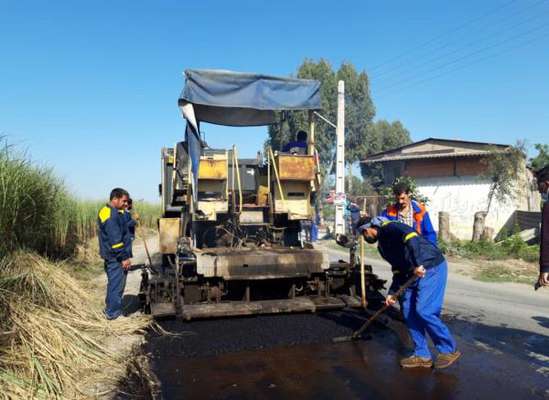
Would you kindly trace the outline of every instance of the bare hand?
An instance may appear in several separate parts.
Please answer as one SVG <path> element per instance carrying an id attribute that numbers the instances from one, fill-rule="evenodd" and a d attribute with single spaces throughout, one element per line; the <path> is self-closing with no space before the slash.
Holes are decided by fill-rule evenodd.
<path id="1" fill-rule="evenodd" d="M 129 258 L 125 260 L 123 260 L 121 264 L 123 269 L 127 271 L 128 270 L 130 269 L 131 265 L 131 261 Z"/>
<path id="2" fill-rule="evenodd" d="M 414 273 L 417 277 L 422 278 L 424 277 L 426 273 L 426 269 L 422 266 L 418 266 L 418 267 L 414 269 Z"/>
<path id="3" fill-rule="evenodd" d="M 547 272 L 542 272 L 544 273 L 540 273 L 538 281 L 539 285 L 543 287 L 544 286 L 549 286 L 549 273 Z"/>
<path id="4" fill-rule="evenodd" d="M 395 296 L 391 295 L 387 295 L 386 299 L 385 300 L 385 305 L 390 306 L 394 305 L 395 304 L 397 300 Z"/>

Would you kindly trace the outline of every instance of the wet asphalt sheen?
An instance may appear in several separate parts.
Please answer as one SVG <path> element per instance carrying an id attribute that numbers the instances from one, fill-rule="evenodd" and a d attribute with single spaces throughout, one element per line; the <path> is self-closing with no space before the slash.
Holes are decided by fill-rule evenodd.
<path id="1" fill-rule="evenodd" d="M 464 355 L 456 365 L 444 370 L 401 370 L 397 361 L 407 353 L 408 337 L 401 323 L 393 323 L 391 329 L 378 325 L 373 326 L 371 339 L 353 343 L 331 344 L 331 337 L 351 334 L 365 319 L 358 312 L 340 311 L 331 313 L 280 315 L 184 322 L 177 320 L 161 321 L 162 328 L 181 335 L 175 337 L 150 333 L 144 350 L 150 357 L 153 370 L 162 384 L 163 399 L 453 399 L 549 399 L 549 336 L 511 328 L 487 326 L 474 319 L 449 316 L 447 321 Z"/>

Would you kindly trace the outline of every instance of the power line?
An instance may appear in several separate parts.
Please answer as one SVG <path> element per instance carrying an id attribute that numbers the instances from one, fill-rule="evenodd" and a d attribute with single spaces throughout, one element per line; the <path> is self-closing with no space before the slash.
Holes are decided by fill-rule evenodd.
<path id="1" fill-rule="evenodd" d="M 424 72 L 434 72 L 438 70 L 454 64 L 475 55 L 510 42 L 530 34 L 537 31 L 541 30 L 549 25 L 549 24 L 543 24 L 531 30 L 512 37 L 498 43 L 493 44 L 489 46 L 484 47 L 469 53 L 463 56 L 446 63 L 444 63 L 429 70 Z M 402 80 L 384 88 L 380 88 L 380 90 L 387 90 L 394 87 L 406 82 L 406 80 Z"/>
<path id="2" fill-rule="evenodd" d="M 449 73 L 457 71 L 471 66 L 472 65 L 477 64 L 488 59 L 505 54 L 509 52 L 518 48 L 522 48 L 527 46 L 539 40 L 544 38 L 549 37 L 549 31 L 547 33 L 538 37 L 533 38 L 527 41 L 519 43 L 513 46 L 502 51 L 490 54 L 490 55 L 479 58 L 469 63 L 460 65 L 440 73 L 439 74 L 414 81 L 408 82 L 408 84 L 403 85 L 399 87 L 395 86 L 396 87 L 386 88 L 385 89 L 380 96 L 376 96 L 377 99 L 387 96 L 387 93 L 396 88 L 400 90 L 405 89 L 409 89 L 417 86 L 421 84 L 427 83 L 434 80 L 439 78 Z"/>
<path id="3" fill-rule="evenodd" d="M 529 22 L 539 18 L 540 16 L 544 16 L 543 13 L 538 13 L 517 23 L 513 20 L 513 24 L 500 26 L 497 31 L 493 31 L 482 37 L 469 42 L 465 45 L 441 54 L 437 55 L 436 51 L 449 47 L 451 43 L 447 43 L 433 50 L 434 55 L 426 59 L 422 59 L 419 63 L 413 61 L 404 63 L 404 62 L 397 64 L 391 68 L 380 72 L 378 75 L 373 75 L 372 77 L 375 81 L 389 73 L 389 81 L 393 71 L 394 72 L 405 68 L 409 70 L 412 65 L 416 64 L 418 68 L 420 68 L 425 65 L 429 65 L 432 61 L 458 53 L 465 49 L 475 45 L 477 45 L 493 37 L 500 37 L 502 32 L 509 32 Z M 540 0 L 530 7 L 521 10 L 521 13 L 534 7 L 546 1 L 547 0 Z M 511 17 L 515 18 L 516 14 Z"/>
<path id="4" fill-rule="evenodd" d="M 430 45 L 430 44 L 435 43 L 442 38 L 449 35 L 459 31 L 475 22 L 476 22 L 486 17 L 497 13 L 502 10 L 506 8 L 518 0 L 511 0 L 502 5 L 494 8 L 454 28 L 453 28 L 445 33 L 427 41 L 404 52 L 381 63 L 368 69 L 371 73 L 378 69 L 415 51 Z"/>

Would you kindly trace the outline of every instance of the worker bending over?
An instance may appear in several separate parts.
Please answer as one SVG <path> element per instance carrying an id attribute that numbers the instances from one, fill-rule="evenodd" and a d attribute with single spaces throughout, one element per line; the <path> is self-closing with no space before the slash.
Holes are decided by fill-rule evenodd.
<path id="1" fill-rule="evenodd" d="M 411 199 L 411 190 L 409 185 L 403 182 L 393 184 L 393 193 L 395 197 L 395 203 L 388 205 L 381 215 L 389 220 L 401 222 L 409 226 L 436 246 L 438 245 L 436 233 L 433 227 L 428 213 L 424 204 Z"/>
<path id="2" fill-rule="evenodd" d="M 130 254 L 131 242 L 125 211 L 129 196 L 126 190 L 120 188 L 116 188 L 111 191 L 110 200 L 99 212 L 98 217 L 98 229 L 99 247 L 100 255 L 104 261 L 104 266 L 108 281 L 106 297 L 105 301 L 106 305 L 104 312 L 107 319 L 112 320 L 117 318 L 122 315 L 122 298 L 126 282 L 127 272 L 131 266 Z"/>
<path id="3" fill-rule="evenodd" d="M 386 305 L 393 305 L 397 300 L 394 295 L 402 285 L 414 275 L 418 278 L 412 285 L 405 290 L 400 303 L 405 322 L 415 346 L 414 353 L 409 357 L 402 359 L 400 364 L 403 368 L 426 367 L 433 367 L 432 357 L 428 347 L 426 333 L 430 336 L 439 354 L 434 364 L 435 368 L 446 368 L 456 361 L 462 354 L 456 350 L 456 344 L 448 328 L 440 318 L 444 297 L 448 271 L 446 261 L 439 249 L 409 226 L 400 222 L 390 221 L 383 217 L 372 218 L 366 217 L 361 219 L 358 231 L 368 243 L 378 243 L 378 249 L 381 255 L 392 266 L 393 278 L 386 301 Z"/>

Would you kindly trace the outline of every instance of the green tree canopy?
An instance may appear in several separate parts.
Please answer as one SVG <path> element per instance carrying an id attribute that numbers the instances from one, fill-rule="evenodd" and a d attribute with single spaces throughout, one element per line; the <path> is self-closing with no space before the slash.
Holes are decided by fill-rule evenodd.
<path id="1" fill-rule="evenodd" d="M 352 163 L 358 161 L 364 155 L 367 148 L 367 132 L 376 111 L 370 96 L 368 75 L 363 71 L 359 73 L 351 63 L 343 63 L 336 72 L 327 60 L 321 59 L 317 62 L 307 58 L 298 69 L 297 78 L 316 79 L 321 82 L 321 97 L 322 115 L 334 123 L 336 122 L 337 110 L 337 80 L 345 80 L 345 111 L 346 163 Z M 267 144 L 275 148 L 281 148 L 284 144 L 293 139 L 296 132 L 302 129 L 308 131 L 308 122 L 306 112 L 295 112 L 287 114 L 282 125 L 278 124 L 269 127 L 269 137 Z M 336 136 L 334 128 L 318 120 L 315 131 L 315 140 L 323 174 L 330 172 L 334 161 L 335 141 Z"/>
<path id="2" fill-rule="evenodd" d="M 368 143 L 362 157 L 362 159 L 370 155 L 395 148 L 411 143 L 410 133 L 403 125 L 400 121 L 389 122 L 385 120 L 379 120 L 371 125 L 367 133 L 367 139 Z M 383 184 L 383 177 L 381 165 L 360 164 L 361 173 L 365 181 L 367 181 L 374 187 L 379 190 Z"/>
<path id="3" fill-rule="evenodd" d="M 545 144 L 535 144 L 535 148 L 538 152 L 537 156 L 530 160 L 530 165 L 533 170 L 537 171 L 543 168 L 549 164 L 549 145 Z"/>
<path id="4" fill-rule="evenodd" d="M 346 165 L 351 173 L 351 165 L 372 154 L 410 143 L 410 135 L 401 122 L 397 121 L 391 122 L 381 120 L 374 123 L 375 109 L 370 93 L 370 85 L 368 76 L 365 71 L 359 72 L 352 63 L 344 62 L 336 72 L 327 60 L 321 59 L 317 61 L 306 59 L 297 70 L 297 78 L 314 79 L 321 81 L 321 114 L 329 120 L 336 124 L 337 110 L 337 82 L 342 79 L 345 83 L 345 157 Z M 266 143 L 276 149 L 280 149 L 288 142 L 295 139 L 295 134 L 300 130 L 309 131 L 307 112 L 292 112 L 281 116 L 283 122 L 270 126 L 268 132 L 269 137 Z M 319 154 L 322 176 L 332 173 L 335 159 L 335 148 L 336 134 L 335 129 L 322 121 L 317 121 L 315 132 L 315 144 Z M 373 185 L 379 187 L 382 182 L 382 176 L 379 168 L 369 168 L 361 165 L 362 176 L 367 180 L 367 186 Z"/>

